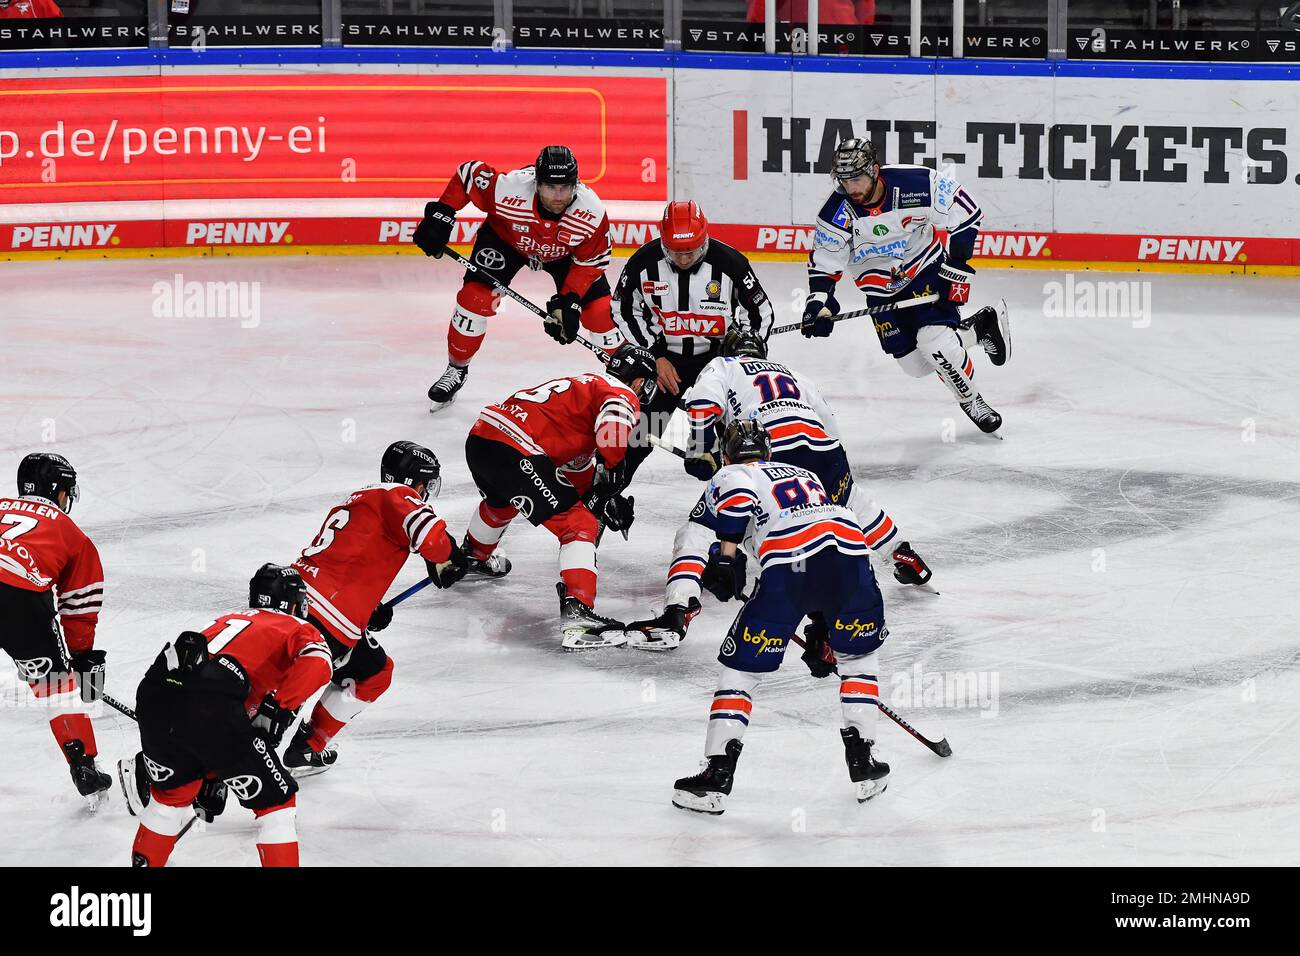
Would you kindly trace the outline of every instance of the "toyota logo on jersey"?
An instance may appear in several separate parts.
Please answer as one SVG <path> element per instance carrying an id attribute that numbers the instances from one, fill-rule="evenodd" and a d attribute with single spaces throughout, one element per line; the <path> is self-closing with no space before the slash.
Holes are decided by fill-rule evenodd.
<path id="1" fill-rule="evenodd" d="M 533 503 L 531 499 L 522 495 L 511 497 L 510 503 L 518 512 L 526 518 L 530 517 L 533 511 Z"/>
<path id="2" fill-rule="evenodd" d="M 150 779 L 156 783 L 160 783 L 170 778 L 174 773 L 173 769 L 160 764 L 148 757 L 148 755 L 143 755 L 143 759 Z"/>
<path id="3" fill-rule="evenodd" d="M 228 778 L 224 781 L 229 789 L 233 792 L 240 801 L 247 802 L 256 797 L 262 790 L 262 781 L 255 775 L 244 774 Z"/>
<path id="4" fill-rule="evenodd" d="M 484 268 L 490 270 L 499 270 L 505 265 L 505 258 L 502 253 L 494 249 L 487 247 L 479 249 L 475 255 L 475 261 Z"/>
<path id="5" fill-rule="evenodd" d="M 30 684 L 43 678 L 51 672 L 53 668 L 52 658 L 47 657 L 32 659 L 18 660 L 14 662 L 22 679 Z"/>

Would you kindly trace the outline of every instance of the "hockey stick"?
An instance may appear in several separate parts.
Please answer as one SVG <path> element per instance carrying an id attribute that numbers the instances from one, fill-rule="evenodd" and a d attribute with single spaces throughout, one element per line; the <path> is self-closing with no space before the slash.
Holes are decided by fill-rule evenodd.
<path id="1" fill-rule="evenodd" d="M 877 700 L 878 709 L 904 730 L 938 756 L 943 758 L 950 757 L 953 751 L 945 737 L 935 741 L 928 738 L 918 731 L 899 715 L 882 702 Z M 807 644 L 797 634 L 793 636 L 793 640 L 802 647 L 807 648 Z M 839 674 L 838 666 L 832 668 L 834 673 Z"/>
<path id="2" fill-rule="evenodd" d="M 551 317 L 540 307 L 468 259 L 448 247 L 445 254 L 455 262 L 485 278 L 498 292 L 508 296 L 545 321 L 551 321 Z M 608 355 L 598 346 L 579 335 L 575 340 L 595 353 L 604 364 L 608 362 Z"/>
<path id="3" fill-rule="evenodd" d="M 840 314 L 832 318 L 832 322 L 838 322 L 848 319 L 865 316 L 872 316 L 914 307 L 935 302 L 940 298 L 937 294 L 930 294 L 907 300 L 867 308 Z M 802 328 L 802 321 L 774 327 L 770 334 L 774 335 L 796 330 Z"/>
<path id="4" fill-rule="evenodd" d="M 433 583 L 431 576 L 426 578 L 409 587 L 396 596 L 392 599 L 384 603 L 384 607 L 391 608 L 401 603 Z"/>
<path id="5" fill-rule="evenodd" d="M 102 693 L 101 698 L 111 707 L 118 711 L 125 716 L 138 723 L 138 717 L 134 710 L 130 708 L 106 693 Z"/>
<path id="6" fill-rule="evenodd" d="M 500 281 L 494 276 L 448 246 L 444 254 L 467 269 L 474 271 L 484 278 L 499 292 L 512 298 L 526 308 L 545 320 L 549 320 L 548 314 L 525 297 Z"/>

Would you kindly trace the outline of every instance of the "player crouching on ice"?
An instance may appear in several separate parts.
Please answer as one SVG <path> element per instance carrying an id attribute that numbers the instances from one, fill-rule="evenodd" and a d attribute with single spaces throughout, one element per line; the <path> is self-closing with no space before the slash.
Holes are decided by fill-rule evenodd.
<path id="1" fill-rule="evenodd" d="M 908 375 L 921 378 L 936 372 L 969 419 L 984 433 L 997 433 L 1003 418 L 988 405 L 974 385 L 974 365 L 966 350 L 978 343 L 996 367 L 1005 364 L 1011 353 L 1005 301 L 998 310 L 986 306 L 964 322 L 957 308 L 968 301 L 974 271 L 969 265 L 983 213 L 966 190 L 947 174 L 914 165 L 878 165 L 871 141 L 849 138 L 835 149 L 833 177 L 838 185 L 819 211 L 808 266 L 809 290 L 800 330 L 805 337 L 829 337 L 840 308 L 834 297 L 835 286 L 847 268 L 872 307 L 937 293 L 939 301 L 881 314 L 875 326 L 882 347 Z M 949 232 L 947 250 L 936 234 L 936 226 Z"/>
<path id="2" fill-rule="evenodd" d="M 503 555 L 486 562 L 472 562 L 448 532 L 446 524 L 429 503 L 441 490 L 440 463 L 432 451 L 411 441 L 397 441 L 384 452 L 380 465 L 380 483 L 358 490 L 329 512 L 317 536 L 293 564 L 302 573 L 312 605 L 308 619 L 325 639 L 335 659 L 333 680 L 295 734 L 285 754 L 285 763 L 297 777 L 322 773 L 336 762 L 338 752 L 326 745 L 390 687 L 395 665 L 374 635 L 391 625 L 394 610 L 381 602 L 412 554 L 423 558 L 431 581 L 439 588 L 448 588 L 470 574 L 489 578 L 504 576 L 511 568 Z"/>
<path id="3" fill-rule="evenodd" d="M 306 618 L 309 598 L 298 570 L 266 563 L 249 582 L 249 609 L 224 615 L 198 631 L 185 631 L 162 649 L 138 687 L 137 704 L 142 750 L 133 761 L 121 761 L 119 771 L 132 813 L 142 818 L 131 850 L 133 867 L 164 867 L 180 836 L 196 816 L 209 821 L 224 810 L 227 788 L 258 818 L 257 850 L 263 867 L 297 867 L 300 861 L 295 819 L 297 784 L 276 754 L 283 733 L 293 722 L 298 708 L 331 678 L 330 651 Z"/>
<path id="4" fill-rule="evenodd" d="M 750 536 L 761 568 L 757 584 L 723 641 L 718 658 L 721 668 L 710 711 L 705 746 L 706 765 L 701 773 L 675 781 L 674 806 L 708 814 L 721 814 L 730 791 L 756 691 L 764 674 L 777 671 L 803 617 L 811 616 L 804 659 L 815 677 L 826 677 L 838 666 L 844 728 L 840 730 L 850 777 L 861 803 L 885 790 L 890 767 L 872 756 L 878 712 L 877 650 L 887 637 L 882 601 L 867 555 L 868 547 L 852 512 L 832 502 L 812 471 L 770 461 L 771 441 L 761 422 L 732 422 L 723 438 L 724 467 L 709 481 L 704 507 L 721 545 L 704 572 L 704 584 L 722 601 L 742 595 L 746 563 L 737 546 Z"/>
<path id="5" fill-rule="evenodd" d="M 652 401 L 656 391 L 656 362 L 648 350 L 624 344 L 611 355 L 604 372 L 593 372 L 557 379 L 518 392 L 484 409 L 465 440 L 467 466 L 484 499 L 470 522 L 465 545 L 471 560 L 488 561 L 510 523 L 520 513 L 534 526 L 545 527 L 559 539 L 560 630 L 564 649 L 579 650 L 624 645 L 624 624 L 593 611 L 597 587 L 596 550 L 599 522 L 612 530 L 626 532 L 634 519 L 634 499 L 620 494 L 628 444 L 643 403 Z"/>
<path id="6" fill-rule="evenodd" d="M 682 399 L 693 430 L 691 445 L 703 453 L 684 462 L 687 473 L 702 480 L 709 480 L 720 467 L 716 436 L 734 421 L 755 420 L 763 424 L 771 440 L 770 457 L 774 463 L 801 466 L 816 475 L 834 503 L 846 506 L 853 512 L 867 544 L 878 560 L 891 561 L 896 580 L 905 585 L 923 585 L 933 577 L 930 567 L 903 537 L 894 519 L 869 498 L 861 486 L 854 482 L 834 415 L 813 382 L 781 364 L 768 360 L 765 341 L 739 326 L 729 331 L 722 341 L 720 356 L 709 362 Z M 672 650 L 683 641 L 690 621 L 700 609 L 701 580 L 708 554 L 718 549 L 703 495 L 688 519 L 678 531 L 669 568 L 664 611 L 658 618 L 628 624 L 629 647 L 646 650 Z"/>

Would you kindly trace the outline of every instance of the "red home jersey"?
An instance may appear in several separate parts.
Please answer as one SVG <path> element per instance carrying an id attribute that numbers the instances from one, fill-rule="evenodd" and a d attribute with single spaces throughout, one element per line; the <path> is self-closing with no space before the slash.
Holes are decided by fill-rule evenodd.
<path id="1" fill-rule="evenodd" d="M 74 653 L 92 649 L 102 601 L 104 573 L 97 549 L 71 518 L 55 505 L 36 497 L 0 498 L 0 582 L 24 589 L 38 591 L 55 590 L 58 608 L 68 649 Z"/>
<path id="2" fill-rule="evenodd" d="M 33 19 L 60 18 L 64 15 L 53 0 L 12 0 L 6 3 L 0 3 L 0 18 L 28 18 Z"/>
<path id="3" fill-rule="evenodd" d="M 485 408 L 471 430 L 471 434 L 509 444 L 525 455 L 544 455 L 557 465 L 578 471 L 590 463 L 597 448 L 608 466 L 618 465 L 626 453 L 629 436 L 639 416 L 639 403 L 635 393 L 625 385 L 601 373 L 586 374 L 552 380 L 535 388 L 519 391 L 504 401 Z"/>
<path id="4" fill-rule="evenodd" d="M 530 167 L 502 174 L 481 161 L 462 163 L 439 199 L 458 210 L 471 202 L 486 214 L 485 224 L 523 256 L 548 262 L 571 256 L 573 263 L 559 291 L 583 296 L 609 265 L 611 252 L 608 215 L 595 192 L 582 183 L 577 184 L 574 201 L 557 219 L 548 218 L 541 213 L 536 194 L 535 171 Z"/>
<path id="5" fill-rule="evenodd" d="M 427 560 L 440 564 L 450 556 L 451 544 L 445 523 L 411 488 L 400 484 L 380 484 L 359 490 L 329 513 L 318 535 L 294 563 L 304 579 L 312 604 L 311 615 L 325 625 L 334 638 L 350 647 L 360 639 L 370 617 L 411 554 L 418 553 Z"/>
<path id="6" fill-rule="evenodd" d="M 223 615 L 200 631 L 207 639 L 209 653 L 214 657 L 220 654 L 234 658 L 243 669 L 251 686 L 245 705 L 251 717 L 267 693 L 275 691 L 280 706 L 295 710 L 331 678 L 333 669 L 330 651 L 315 627 L 304 620 L 281 612 L 262 609 L 251 609 Z"/>

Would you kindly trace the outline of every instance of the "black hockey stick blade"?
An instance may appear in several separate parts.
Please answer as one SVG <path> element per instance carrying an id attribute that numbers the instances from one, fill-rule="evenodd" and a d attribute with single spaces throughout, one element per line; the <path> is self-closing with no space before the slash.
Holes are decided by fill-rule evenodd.
<path id="1" fill-rule="evenodd" d="M 886 705 L 878 702 L 878 707 L 881 712 L 938 756 L 944 758 L 952 756 L 953 751 L 945 737 L 937 741 L 928 738 L 913 727 L 905 720 Z"/>

